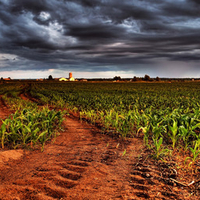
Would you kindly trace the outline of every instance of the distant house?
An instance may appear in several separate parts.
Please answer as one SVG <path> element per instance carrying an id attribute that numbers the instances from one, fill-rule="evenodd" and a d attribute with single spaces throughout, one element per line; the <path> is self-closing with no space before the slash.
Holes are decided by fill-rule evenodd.
<path id="1" fill-rule="evenodd" d="M 58 80 L 60 81 L 67 81 L 69 80 L 63 77 Z"/>
<path id="2" fill-rule="evenodd" d="M 75 79 L 76 78 L 73 77 L 69 78 L 69 81 L 75 81 Z"/>
<path id="3" fill-rule="evenodd" d="M 53 80 L 66 81 L 76 81 L 76 79 L 72 76 L 72 72 L 69 73 L 69 78 L 66 78 L 62 77 L 58 79 L 56 78 Z"/>
<path id="4" fill-rule="evenodd" d="M 75 78 L 73 76 L 71 71 L 69 74 L 69 81 L 75 81 Z"/>
<path id="5" fill-rule="evenodd" d="M 2 79 L 8 81 L 12 79 L 9 77 L 7 78 Z"/>

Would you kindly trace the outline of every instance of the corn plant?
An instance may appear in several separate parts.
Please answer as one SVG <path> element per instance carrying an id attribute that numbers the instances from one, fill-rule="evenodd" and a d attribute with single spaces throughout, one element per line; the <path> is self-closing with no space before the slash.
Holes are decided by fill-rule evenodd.
<path id="1" fill-rule="evenodd" d="M 140 127 L 137 132 L 137 136 L 141 130 L 144 134 L 144 135 L 143 139 L 146 146 L 150 148 L 149 143 L 149 135 L 150 125 L 148 125 L 144 127 Z"/>
<path id="2" fill-rule="evenodd" d="M 56 137 L 56 130 L 61 129 L 61 124 L 63 120 L 63 114 L 61 111 L 49 110 L 46 106 L 42 109 L 38 109 L 35 104 L 31 104 L 27 103 L 23 100 L 20 101 L 18 98 L 13 98 L 11 103 L 18 103 L 25 106 L 27 108 L 21 109 L 21 108 L 14 113 L 8 118 L 2 121 L 3 124 L 0 128 L 0 139 L 2 149 L 6 145 L 12 146 L 14 148 L 21 146 L 26 148 L 29 144 L 32 146 L 40 143 L 42 146 L 42 150 L 44 150 L 44 146 L 45 142 L 53 137 Z"/>
<path id="3" fill-rule="evenodd" d="M 184 144 L 184 150 L 186 151 L 188 149 L 189 141 L 189 136 L 190 138 L 191 132 L 186 128 L 184 128 L 186 127 L 182 125 L 179 127 L 179 131 Z"/>
<path id="4" fill-rule="evenodd" d="M 0 88 L 0 94 L 4 94 L 5 98 L 9 105 L 20 112 L 25 108 L 32 110 L 39 107 L 35 104 L 21 101 L 18 95 L 22 89 L 29 92 L 33 97 L 37 98 L 40 105 L 49 105 L 56 109 L 64 108 L 73 113 L 80 114 L 80 119 L 85 118 L 93 124 L 97 122 L 103 126 L 105 131 L 112 131 L 112 133 L 124 137 L 130 136 L 133 137 L 141 132 L 144 134 L 144 140 L 146 145 L 150 148 L 150 143 L 157 149 L 162 137 L 162 142 L 161 149 L 170 148 L 169 145 L 174 149 L 178 147 L 183 148 L 186 153 L 190 152 L 198 138 L 200 126 L 200 112 L 198 99 L 200 98 L 199 88 L 200 82 L 188 83 L 176 83 L 168 84 L 164 83 L 158 84 L 154 83 L 150 84 L 142 83 L 143 84 L 125 83 L 80 83 L 71 83 L 63 84 L 55 81 L 51 83 L 32 83 L 24 86 L 16 85 L 16 90 L 13 84 L 3 85 Z M 26 113 L 26 119 L 21 119 L 27 127 L 23 127 L 24 131 L 28 132 L 29 122 L 34 123 L 32 114 L 41 119 L 36 126 L 44 131 L 37 130 L 34 137 L 33 133 L 36 128 L 31 128 L 31 136 L 27 140 L 33 143 L 38 137 L 36 144 L 39 140 L 43 141 L 42 136 L 49 137 L 45 133 L 39 137 L 37 136 L 47 130 L 52 137 L 55 133 L 50 131 L 56 126 L 51 124 L 51 117 L 54 118 L 51 114 L 47 120 L 46 115 L 35 112 Z M 5 138 L 3 143 L 6 143 L 7 138 L 12 136 L 13 144 L 18 145 L 17 134 L 12 134 L 6 129 L 3 135 L 1 130 L 1 138 Z M 12 133 L 16 132 L 15 129 L 21 123 L 15 122 L 16 124 L 12 126 Z M 44 119 L 42 125 L 42 118 L 46 118 Z"/>
<path id="5" fill-rule="evenodd" d="M 192 154 L 192 157 L 188 157 L 185 159 L 185 163 L 187 160 L 191 160 L 191 162 L 189 163 L 189 167 L 192 163 L 194 163 L 198 160 L 200 159 L 199 154 L 200 156 L 200 138 L 199 136 L 198 141 L 197 139 L 194 143 L 194 147 L 192 148 L 193 147 L 189 147 L 190 150 Z"/>
<path id="6" fill-rule="evenodd" d="M 159 139 L 154 137 L 152 137 L 153 142 L 154 146 L 153 149 L 154 153 L 154 157 L 157 159 L 161 158 L 165 153 L 166 153 L 167 149 L 163 149 L 162 147 L 163 139 L 161 136 Z"/>
<path id="7" fill-rule="evenodd" d="M 1 127 L 0 133 L 1 135 L 1 143 L 2 149 L 4 149 L 4 145 L 7 132 L 6 131 L 6 126 L 4 123 Z"/>
<path id="8" fill-rule="evenodd" d="M 173 123 L 172 126 L 169 126 L 169 130 L 170 130 L 168 133 L 169 136 L 172 142 L 172 147 L 174 150 L 175 146 L 175 145 L 180 135 L 178 133 L 178 122 L 174 119 L 172 119 Z"/>

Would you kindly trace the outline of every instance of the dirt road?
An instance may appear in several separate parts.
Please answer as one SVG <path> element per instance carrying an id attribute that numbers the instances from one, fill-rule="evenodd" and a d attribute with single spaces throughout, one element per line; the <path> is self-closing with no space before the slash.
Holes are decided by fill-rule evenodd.
<path id="1" fill-rule="evenodd" d="M 65 199 L 81 200 L 86 199 L 91 200 L 124 199 L 190 199 L 187 192 L 183 194 L 184 189 L 180 189 L 180 187 L 175 187 L 164 181 L 161 170 L 158 166 L 151 165 L 147 162 L 142 139 L 138 138 L 130 138 L 125 141 L 103 134 L 99 129 L 71 117 L 66 117 L 63 124 L 63 130 L 54 142 L 50 142 L 45 146 L 44 153 L 39 150 L 0 150 L 0 165 L 1 169 L 0 176 L 0 200 L 42 200 Z M 6 116 L 6 106 L 4 110 L 0 109 L 0 116 Z"/>

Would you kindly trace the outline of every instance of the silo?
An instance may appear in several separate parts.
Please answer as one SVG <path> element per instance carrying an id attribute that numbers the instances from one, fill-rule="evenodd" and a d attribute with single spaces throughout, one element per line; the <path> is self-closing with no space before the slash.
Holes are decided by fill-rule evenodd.
<path id="1" fill-rule="evenodd" d="M 72 74 L 72 72 L 70 72 L 69 75 L 69 79 L 73 77 Z"/>

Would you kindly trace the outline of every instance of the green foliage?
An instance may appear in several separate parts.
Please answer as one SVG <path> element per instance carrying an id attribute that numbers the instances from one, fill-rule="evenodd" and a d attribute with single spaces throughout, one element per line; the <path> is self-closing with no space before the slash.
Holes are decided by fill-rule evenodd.
<path id="1" fill-rule="evenodd" d="M 154 137 L 152 138 L 153 140 L 154 148 L 153 146 L 154 155 L 156 159 L 160 159 L 161 157 L 165 155 L 165 154 L 168 150 L 167 149 L 163 149 L 162 145 L 163 141 L 163 138 L 161 137 L 160 136 L 159 140 Z"/>
<path id="2" fill-rule="evenodd" d="M 8 91 L 4 93 L 3 99 L 10 108 L 16 112 L 10 115 L 6 120 L 2 120 L 2 124 L 0 128 L 0 136 L 1 148 L 7 146 L 12 148 L 23 147 L 38 145 L 42 145 L 42 152 L 44 149 L 44 144 L 50 139 L 56 136 L 56 131 L 61 128 L 61 124 L 63 120 L 63 113 L 60 111 L 51 110 L 46 107 L 39 108 L 36 103 L 28 101 L 22 100 L 19 96 L 20 91 L 11 91 L 13 92 Z"/>
<path id="3" fill-rule="evenodd" d="M 6 144 L 6 146 L 10 146 L 13 148 L 20 146 L 26 147 L 27 145 L 34 144 L 42 144 L 42 150 L 44 149 L 44 145 L 46 141 L 56 136 L 55 134 L 55 130 L 61 128 L 61 124 L 63 119 L 60 110 L 59 112 L 45 108 L 41 109 L 43 110 L 34 109 L 32 110 L 26 109 L 19 111 L 17 111 L 13 114 L 7 119 L 6 120 L 2 120 L 3 123 L 0 129 L 0 134 L 1 146 L 3 149 Z"/>
<path id="4" fill-rule="evenodd" d="M 198 136 L 198 138 L 195 142 L 194 140 L 194 144 L 193 147 L 190 147 L 190 150 L 192 154 L 192 156 L 186 158 L 185 161 L 186 163 L 187 160 L 191 160 L 191 163 L 190 161 L 189 166 L 194 163 L 198 160 L 200 159 L 199 154 L 200 156 L 200 136 Z"/>
<path id="5" fill-rule="evenodd" d="M 122 137 L 137 136 L 143 134 L 145 144 L 153 149 L 156 158 L 160 158 L 165 149 L 173 150 L 180 146 L 186 151 L 191 152 L 193 161 L 199 159 L 198 148 L 194 144 L 198 141 L 200 130 L 200 82 L 180 83 L 120 83 L 104 83 L 79 82 L 71 83 L 50 82 L 48 83 L 35 83 L 30 86 L 30 93 L 33 97 L 37 98 L 40 104 L 50 105 L 56 108 L 64 108 L 73 112 L 79 113 L 81 119 L 86 119 L 92 123 L 97 123 L 103 126 L 105 131 L 117 134 Z M 2 135 L 3 141 L 7 136 L 6 130 Z M 12 86 L 9 86 L 11 91 L 15 91 Z M 17 104 L 14 109 L 18 109 L 19 105 Z M 10 96 L 8 94 L 8 100 L 11 101 Z"/>
<path id="6" fill-rule="evenodd" d="M 172 142 L 172 147 L 174 150 L 175 146 L 175 145 L 177 141 L 179 136 L 178 133 L 178 121 L 177 121 L 173 119 L 172 121 L 173 121 L 172 127 L 170 124 L 169 127 L 169 132 L 168 133 L 170 138 Z"/>

